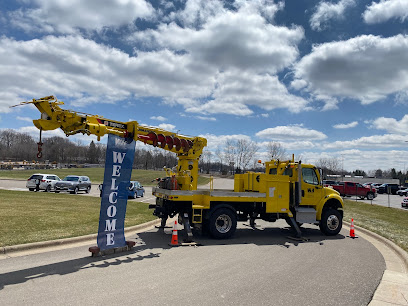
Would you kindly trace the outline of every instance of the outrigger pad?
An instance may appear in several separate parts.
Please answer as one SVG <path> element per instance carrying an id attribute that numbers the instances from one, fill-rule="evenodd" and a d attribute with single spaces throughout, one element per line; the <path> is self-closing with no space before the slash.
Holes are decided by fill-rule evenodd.
<path id="1" fill-rule="evenodd" d="M 287 236 L 288 239 L 289 237 L 289 239 L 301 242 L 306 242 L 310 241 L 310 239 L 305 237 L 297 237 Z"/>

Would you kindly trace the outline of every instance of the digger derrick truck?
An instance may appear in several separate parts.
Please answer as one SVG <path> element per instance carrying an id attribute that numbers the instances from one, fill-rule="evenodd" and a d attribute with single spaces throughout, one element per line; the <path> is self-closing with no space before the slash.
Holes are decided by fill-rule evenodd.
<path id="1" fill-rule="evenodd" d="M 325 235 L 337 235 L 341 229 L 343 216 L 343 201 L 338 192 L 331 188 L 323 187 L 319 171 L 315 166 L 291 160 L 285 161 L 273 160 L 265 163 L 265 173 L 253 172 L 234 175 L 234 190 L 214 190 L 211 183 L 209 190 L 197 190 L 198 161 L 207 142 L 205 138 L 184 136 L 157 128 L 139 125 L 136 121 L 120 122 L 93 115 L 62 109 L 58 106 L 64 103 L 51 96 L 42 98 L 20 104 L 33 103 L 41 113 L 41 118 L 32 122 L 40 131 L 40 139 L 37 156 L 41 158 L 41 131 L 54 129 L 61 128 L 67 136 L 79 133 L 100 137 L 110 133 L 129 139 L 140 141 L 176 153 L 178 160 L 177 168 L 174 172 L 166 168 L 166 177 L 159 180 L 158 186 L 152 188 L 152 193 L 156 198 L 156 204 L 150 206 L 154 215 L 161 219 L 161 224 L 164 228 L 168 217 L 180 216 L 190 239 L 192 235 L 191 224 L 194 230 L 210 233 L 212 237 L 220 239 L 229 238 L 234 234 L 238 221 L 249 221 L 253 227 L 257 218 L 272 222 L 284 218 L 296 232 L 297 237 L 301 237 L 299 226 L 303 223 L 317 224 Z"/>

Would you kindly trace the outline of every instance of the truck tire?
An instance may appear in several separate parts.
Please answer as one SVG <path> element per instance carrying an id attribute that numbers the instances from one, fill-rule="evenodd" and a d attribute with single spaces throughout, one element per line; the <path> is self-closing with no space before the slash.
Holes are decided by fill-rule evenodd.
<path id="1" fill-rule="evenodd" d="M 373 200 L 374 198 L 374 194 L 372 192 L 368 192 L 367 195 L 367 200 Z"/>
<path id="2" fill-rule="evenodd" d="M 220 239 L 226 239 L 231 237 L 235 232 L 237 224 L 237 217 L 235 211 L 227 208 L 220 208 L 216 210 L 211 214 L 208 225 L 210 234 L 213 238 Z"/>
<path id="3" fill-rule="evenodd" d="M 342 217 L 339 211 L 334 209 L 325 209 L 323 211 L 319 226 L 321 231 L 326 235 L 331 236 L 337 235 L 340 231 L 342 227 Z"/>

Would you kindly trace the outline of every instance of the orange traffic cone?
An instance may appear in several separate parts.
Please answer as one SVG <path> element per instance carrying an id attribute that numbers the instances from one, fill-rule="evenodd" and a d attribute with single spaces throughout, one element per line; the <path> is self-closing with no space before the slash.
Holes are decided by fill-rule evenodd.
<path id="1" fill-rule="evenodd" d="M 179 246 L 178 239 L 177 225 L 177 221 L 175 221 L 174 224 L 172 232 L 172 239 L 170 244 L 168 245 L 173 246 Z"/>
<path id="2" fill-rule="evenodd" d="M 354 222 L 352 218 L 351 220 L 350 233 L 350 238 L 357 238 L 355 234 L 354 226 Z"/>

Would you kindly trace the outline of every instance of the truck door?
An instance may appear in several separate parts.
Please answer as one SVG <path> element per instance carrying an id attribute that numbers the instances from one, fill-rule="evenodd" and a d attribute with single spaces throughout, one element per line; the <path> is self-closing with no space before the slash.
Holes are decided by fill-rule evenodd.
<path id="1" fill-rule="evenodd" d="M 320 182 L 315 168 L 302 168 L 302 194 L 301 205 L 311 205 L 316 206 L 319 202 L 322 197 L 323 193 L 323 188 Z"/>

